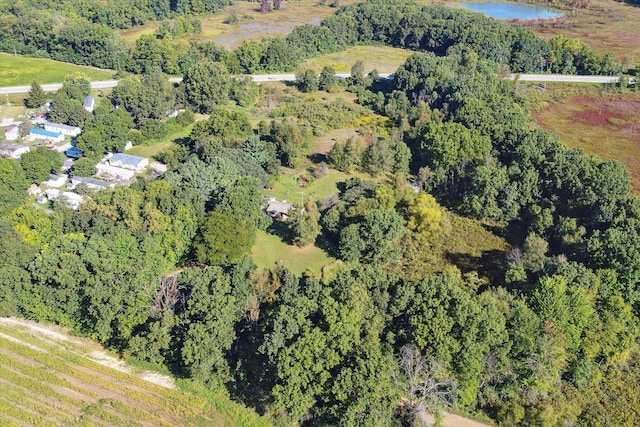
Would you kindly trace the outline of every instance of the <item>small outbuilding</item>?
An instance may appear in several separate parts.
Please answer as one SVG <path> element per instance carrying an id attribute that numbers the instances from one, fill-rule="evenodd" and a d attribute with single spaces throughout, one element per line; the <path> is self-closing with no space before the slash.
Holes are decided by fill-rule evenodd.
<path id="1" fill-rule="evenodd" d="M 65 151 L 65 155 L 70 158 L 74 159 L 78 159 L 84 156 L 82 151 L 76 147 L 72 147 Z"/>
<path id="2" fill-rule="evenodd" d="M 19 138 L 19 125 L 14 123 L 14 124 L 9 125 L 5 130 L 5 139 L 10 140 L 15 140 Z"/>
<path id="3" fill-rule="evenodd" d="M 95 101 L 94 97 L 89 95 L 85 97 L 83 102 L 83 106 L 86 111 L 91 112 L 93 111 L 95 105 Z"/>

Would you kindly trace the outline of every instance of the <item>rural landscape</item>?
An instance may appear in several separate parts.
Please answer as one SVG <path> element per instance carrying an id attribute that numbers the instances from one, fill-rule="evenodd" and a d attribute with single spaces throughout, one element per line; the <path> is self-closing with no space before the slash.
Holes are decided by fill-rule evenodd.
<path id="1" fill-rule="evenodd" d="M 430 0 L 147 0 L 33 2 L 0 0 L 0 425 L 368 426 L 640 426 L 640 83 L 640 3 L 634 0 L 567 0 L 459 3 Z"/>

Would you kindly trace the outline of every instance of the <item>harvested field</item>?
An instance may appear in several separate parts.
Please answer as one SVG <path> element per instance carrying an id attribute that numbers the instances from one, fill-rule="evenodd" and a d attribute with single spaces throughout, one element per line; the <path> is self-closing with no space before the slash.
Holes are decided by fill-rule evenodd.
<path id="1" fill-rule="evenodd" d="M 66 330 L 20 319 L 0 318 L 0 385 L 2 392 L 0 399 L 0 425 L 137 425 L 148 426 L 181 425 L 231 426 L 240 425 L 268 425 L 262 419 L 219 394 L 216 399 L 210 399 L 185 392 L 176 387 L 173 379 L 164 375 L 136 370 L 117 358 L 110 356 L 97 344 L 85 339 L 69 336 Z"/>

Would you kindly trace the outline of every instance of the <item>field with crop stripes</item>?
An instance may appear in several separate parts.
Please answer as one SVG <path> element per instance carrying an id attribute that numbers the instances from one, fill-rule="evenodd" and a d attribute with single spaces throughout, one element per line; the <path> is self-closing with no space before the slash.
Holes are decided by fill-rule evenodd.
<path id="1" fill-rule="evenodd" d="M 269 424 L 251 411 L 230 401 L 224 394 L 205 390 L 189 383 L 190 392 L 184 391 L 169 377 L 134 369 L 108 354 L 99 346 L 91 341 L 71 336 L 56 328 L 18 319 L 0 318 L 0 414 L 0 425 L 31 425 L 36 426 L 59 425 L 129 425 L 152 426 L 186 425 L 221 426 L 261 426 Z"/>

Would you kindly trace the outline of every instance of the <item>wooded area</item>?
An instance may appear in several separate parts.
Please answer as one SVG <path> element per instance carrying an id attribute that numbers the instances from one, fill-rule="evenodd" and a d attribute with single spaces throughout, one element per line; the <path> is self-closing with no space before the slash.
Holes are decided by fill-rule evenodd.
<path id="1" fill-rule="evenodd" d="M 93 192 L 77 211 L 55 202 L 50 212 L 34 207 L 26 192 L 30 184 L 60 165 L 39 150 L 18 161 L 0 158 L 0 313 L 62 324 L 127 355 L 167 367 L 175 375 L 226 388 L 232 398 L 271 416 L 275 425 L 413 426 L 420 414 L 450 408 L 504 425 L 638 425 L 638 399 L 638 317 L 640 313 L 640 199 L 629 194 L 628 174 L 620 163 L 585 156 L 534 125 L 526 102 L 498 72 L 507 66 L 512 70 L 616 74 L 621 66 L 574 41 L 557 38 L 546 43 L 524 29 L 450 8 L 393 1 L 371 0 L 345 7 L 318 26 L 302 26 L 286 37 L 246 43 L 232 53 L 211 44 L 195 45 L 173 58 L 163 39 L 151 37 L 140 42 L 130 57 L 119 41 L 110 28 L 195 9 L 196 1 L 175 10 L 149 9 L 137 20 L 76 20 L 66 30 L 96 43 L 95 54 L 88 51 L 77 61 L 114 67 L 113 55 L 98 64 L 100 54 L 119 52 L 120 66 L 142 74 L 123 78 L 108 101 L 83 118 L 73 115 L 88 83 L 79 76 L 70 76 L 54 100 L 54 113 L 85 124 L 77 144 L 93 162 L 107 151 L 122 151 L 126 141 L 158 140 L 172 130 L 194 126 L 188 138 L 159 157 L 171 169 L 157 179 L 139 177 L 131 186 Z M 258 231 L 272 227 L 272 221 L 262 210 L 265 190 L 285 167 L 296 167 L 307 154 L 313 137 L 366 118 L 357 137 L 337 141 L 325 158 L 330 168 L 369 175 L 347 179 L 332 198 L 302 202 L 283 226 L 299 247 L 315 243 L 341 262 L 297 277 L 284 267 L 257 270 L 249 255 Z M 354 64 L 351 77 L 339 83 L 329 67 L 320 74 L 300 71 L 300 92 L 332 91 L 340 84 L 358 100 L 287 98 L 285 108 L 273 109 L 272 120 L 253 125 L 243 106 L 268 105 L 272 90 L 232 77 L 232 73 L 290 70 L 307 57 L 371 41 L 417 50 L 389 81 L 364 74 L 361 64 Z M 447 227 L 449 212 L 472 218 L 513 245 L 488 272 L 481 259 L 463 259 L 449 252 L 450 265 L 428 275 L 431 244 Z M 16 30 L 27 21 L 19 19 L 2 27 L 2 50 L 20 42 L 20 52 L 59 55 L 64 44 L 43 42 Z M 171 86 L 159 70 L 184 74 L 181 85 Z M 45 39 L 51 27 L 21 27 Z M 0 18 L 9 21 L 20 10 L 18 2 Z M 188 109 L 173 119 L 164 118 L 170 108 Z M 78 16 L 93 19 L 102 11 L 78 12 Z M 198 1 L 205 12 L 221 6 Z M 209 114 L 194 125 L 194 112 Z M 38 10 L 45 24 L 52 11 Z"/>

